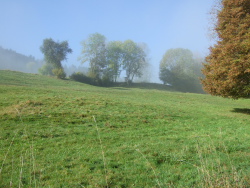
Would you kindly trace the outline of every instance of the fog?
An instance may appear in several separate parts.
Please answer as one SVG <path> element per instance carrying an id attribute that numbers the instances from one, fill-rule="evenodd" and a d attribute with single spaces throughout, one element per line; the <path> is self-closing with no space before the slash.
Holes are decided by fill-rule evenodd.
<path id="1" fill-rule="evenodd" d="M 9 49 L 5 49 L 2 47 L 0 47 L 0 69 L 5 70 L 10 70 L 23 72 L 28 73 L 35 73 L 35 74 L 39 73 L 39 69 L 45 64 L 45 61 L 36 59 L 31 55 L 27 56 L 19 53 L 13 50 Z M 88 69 L 88 68 L 81 66 L 76 66 L 73 64 L 69 65 L 65 64 L 67 65 L 63 65 L 63 67 L 67 75 L 68 76 L 69 76 L 75 72 L 82 72 L 87 73 Z"/>
<path id="2" fill-rule="evenodd" d="M 38 69 L 43 65 L 43 62 L 39 60 L 36 60 L 35 57 L 31 56 L 26 56 L 22 54 L 16 52 L 10 49 L 5 49 L 1 47 L 0 48 L 0 69 L 7 70 L 11 70 L 24 72 L 29 73 L 38 73 Z"/>
<path id="3" fill-rule="evenodd" d="M 5 55 L 1 54 L 0 69 L 6 69 L 17 70 L 27 72 L 37 73 L 39 68 L 44 64 L 43 55 L 39 49 L 42 43 L 45 38 L 51 38 L 57 41 L 62 41 L 67 40 L 73 53 L 68 55 L 68 60 L 62 62 L 69 77 L 74 68 L 85 71 L 89 68 L 87 64 L 82 65 L 78 60 L 82 49 L 81 42 L 87 38 L 90 34 L 97 32 L 103 34 L 110 41 L 116 40 L 123 41 L 130 39 L 138 43 L 145 43 L 148 47 L 149 69 L 145 71 L 146 75 L 136 81 L 147 81 L 161 83 L 159 79 L 159 64 L 164 54 L 168 49 L 175 48 L 185 48 L 198 53 L 203 59 L 208 53 L 208 49 L 213 42 L 208 38 L 209 18 L 209 14 L 214 0 L 201 1 L 193 0 L 188 1 L 184 0 L 174 0 L 164 1 L 160 0 L 152 1 L 115 1 L 111 0 L 103 1 L 99 0 L 93 1 L 71 1 L 63 0 L 58 3 L 55 1 L 30 1 L 0 1 L 0 22 L 1 28 L 0 45 L 4 49 L 10 49 L 26 57 L 17 59 L 11 58 L 13 62 L 7 61 Z"/>

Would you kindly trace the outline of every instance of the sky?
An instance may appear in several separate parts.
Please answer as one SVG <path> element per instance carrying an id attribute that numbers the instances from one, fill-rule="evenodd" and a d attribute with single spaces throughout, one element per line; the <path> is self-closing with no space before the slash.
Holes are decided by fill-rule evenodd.
<path id="1" fill-rule="evenodd" d="M 26 55 L 31 55 L 38 59 L 43 59 L 43 55 L 39 49 L 45 38 L 51 38 L 56 41 L 63 41 L 67 40 L 73 53 L 68 55 L 68 61 L 62 63 L 70 66 L 71 64 L 80 65 L 78 58 L 81 54 L 82 47 L 81 42 L 87 39 L 89 35 L 97 32 L 105 36 L 108 41 L 118 40 L 123 41 L 130 39 L 138 43 L 146 43 L 149 49 L 149 53 L 150 63 L 156 75 L 158 74 L 159 64 L 162 57 L 167 50 L 173 48 L 186 48 L 203 57 L 209 53 L 208 48 L 214 43 L 209 36 L 209 13 L 215 0 L 0 0 L 0 46 L 7 49 L 11 49 L 19 53 Z"/>

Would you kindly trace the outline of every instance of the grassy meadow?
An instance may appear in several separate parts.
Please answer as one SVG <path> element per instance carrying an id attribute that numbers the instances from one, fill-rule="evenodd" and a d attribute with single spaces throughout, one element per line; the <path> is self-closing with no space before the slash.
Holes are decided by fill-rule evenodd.
<path id="1" fill-rule="evenodd" d="M 199 94 L 183 93 L 160 89 L 142 87 L 138 88 L 118 87 L 105 88 L 92 86 L 68 80 L 63 80 L 32 74 L 0 70 L 0 187 L 121 187 L 250 187 L 250 100 L 233 100 Z"/>

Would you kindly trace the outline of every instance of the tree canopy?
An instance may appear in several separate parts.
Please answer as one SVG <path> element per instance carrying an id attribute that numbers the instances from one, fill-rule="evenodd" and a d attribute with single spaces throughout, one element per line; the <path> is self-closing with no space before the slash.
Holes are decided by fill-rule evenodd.
<path id="1" fill-rule="evenodd" d="M 99 80 L 103 80 L 111 82 L 116 82 L 117 79 L 122 71 L 125 71 L 126 77 L 128 82 L 132 82 L 135 77 L 141 77 L 143 73 L 143 69 L 146 64 L 146 54 L 143 48 L 139 45 L 131 40 L 127 40 L 124 42 L 119 41 L 115 41 L 107 42 L 105 36 L 98 33 L 93 33 L 95 34 L 90 35 L 87 40 L 83 41 L 82 45 L 83 47 L 81 59 L 82 63 L 89 62 L 90 66 L 90 76 Z"/>
<path id="2" fill-rule="evenodd" d="M 205 77 L 202 81 L 203 86 L 205 91 L 211 94 L 224 97 L 236 98 L 250 98 L 250 20 L 250 0 L 239 0 L 235 1 L 229 0 L 221 0 L 222 6 L 221 10 L 217 14 L 217 22 L 214 28 L 217 34 L 219 39 L 215 45 L 210 48 L 210 54 L 206 57 L 207 64 L 204 64 L 203 72 Z"/>
<path id="3" fill-rule="evenodd" d="M 88 39 L 82 42 L 83 49 L 82 52 L 82 58 L 81 56 L 82 63 L 86 62 L 87 60 L 90 64 L 90 71 L 91 77 L 94 77 L 98 79 L 102 79 L 106 65 L 107 65 L 106 58 L 106 37 L 98 33 L 94 33 L 89 36 Z"/>
<path id="4" fill-rule="evenodd" d="M 169 49 L 164 55 L 160 63 L 160 71 L 159 78 L 165 83 L 163 84 L 168 84 L 178 90 L 188 92 L 202 92 L 201 84 L 199 83 L 199 79 L 202 75 L 200 69 L 202 64 L 203 63 L 199 61 L 195 59 L 194 60 L 193 54 L 190 50 L 181 48 L 176 48 L 178 49 Z"/>
<path id="5" fill-rule="evenodd" d="M 46 63 L 53 65 L 54 69 L 53 68 L 53 73 L 59 78 L 63 78 L 66 76 L 65 74 L 62 66 L 61 61 L 68 59 L 66 58 L 68 53 L 72 53 L 72 50 L 69 46 L 67 41 L 59 42 L 55 42 L 53 39 L 49 38 L 43 40 L 43 44 L 40 48 L 41 51 L 44 55 Z"/>
<path id="6" fill-rule="evenodd" d="M 122 48 L 123 54 L 123 68 L 126 72 L 126 78 L 128 82 L 132 82 L 135 76 L 139 76 L 138 77 L 142 76 L 143 72 L 142 71 L 146 63 L 145 58 L 146 58 L 146 54 L 142 48 L 137 44 L 131 40 L 126 40 L 123 44 Z"/>
<path id="7" fill-rule="evenodd" d="M 122 46 L 122 42 L 120 41 L 112 41 L 107 44 L 107 61 L 108 65 L 107 74 L 111 81 L 116 82 L 117 78 L 120 76 L 121 70 L 122 61 L 123 57 Z"/>

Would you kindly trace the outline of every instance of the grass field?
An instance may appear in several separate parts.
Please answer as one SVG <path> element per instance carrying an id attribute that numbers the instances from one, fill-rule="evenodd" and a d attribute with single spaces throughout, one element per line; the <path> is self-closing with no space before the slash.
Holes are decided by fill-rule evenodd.
<path id="1" fill-rule="evenodd" d="M 161 89 L 133 88 L 118 87 L 108 88 L 96 87 L 68 80 L 62 80 L 38 75 L 7 71 L 0 71 L 0 187 L 159 187 L 250 187 L 250 100 L 232 100 L 206 95 L 174 92 Z"/>

